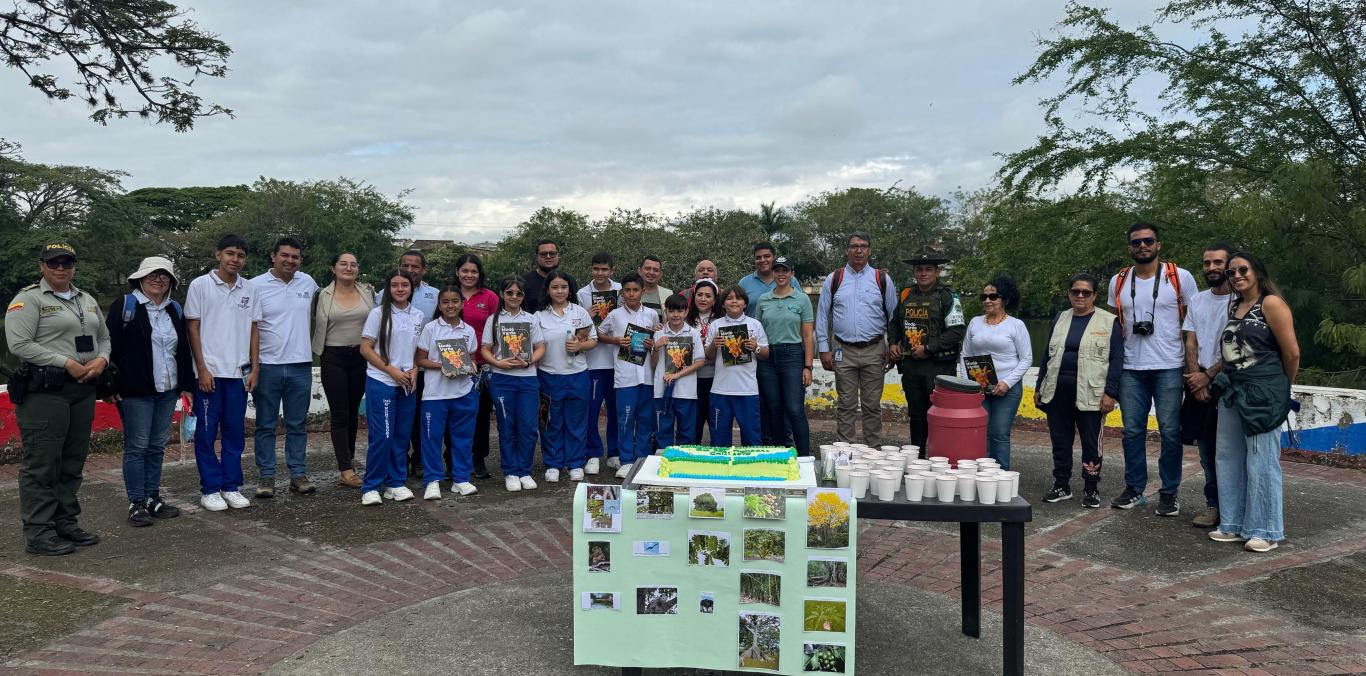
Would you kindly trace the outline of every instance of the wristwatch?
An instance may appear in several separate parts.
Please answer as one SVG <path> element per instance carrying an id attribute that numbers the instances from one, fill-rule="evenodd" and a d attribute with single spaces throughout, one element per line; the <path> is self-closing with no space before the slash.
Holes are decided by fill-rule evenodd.
<path id="1" fill-rule="evenodd" d="M 813 366 L 811 365 L 806 365 L 802 368 L 805 370 L 813 370 Z"/>

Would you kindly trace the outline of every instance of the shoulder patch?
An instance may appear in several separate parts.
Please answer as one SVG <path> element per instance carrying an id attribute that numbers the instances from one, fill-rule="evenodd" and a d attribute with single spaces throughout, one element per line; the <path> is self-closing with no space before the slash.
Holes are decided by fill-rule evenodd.
<path id="1" fill-rule="evenodd" d="M 964 326 L 964 315 L 960 299 L 957 294 L 951 294 L 952 298 L 952 304 L 951 309 L 945 318 L 945 327 Z"/>
<path id="2" fill-rule="evenodd" d="M 20 291 L 20 293 L 32 290 L 38 289 L 40 285 L 38 283 L 34 283 L 24 287 Z"/>
<path id="3" fill-rule="evenodd" d="M 14 312 L 21 310 L 25 307 L 25 303 L 22 301 L 15 301 L 10 304 L 7 308 L 6 314 Z"/>

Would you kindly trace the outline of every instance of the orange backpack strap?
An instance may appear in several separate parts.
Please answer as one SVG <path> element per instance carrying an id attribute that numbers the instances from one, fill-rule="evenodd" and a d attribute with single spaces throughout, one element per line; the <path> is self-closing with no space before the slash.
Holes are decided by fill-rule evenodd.
<path id="1" fill-rule="evenodd" d="M 1126 266 L 1117 273 L 1114 289 L 1115 307 L 1117 316 L 1121 329 L 1123 329 L 1124 323 L 1124 315 L 1122 307 L 1122 297 L 1121 292 L 1124 286 L 1128 276 L 1132 269 L 1132 266 Z"/>
<path id="2" fill-rule="evenodd" d="M 1187 312 L 1187 307 L 1183 295 L 1177 265 L 1173 262 L 1166 262 L 1166 274 L 1168 281 L 1174 289 L 1178 306 L 1179 320 L 1183 326 Z"/>

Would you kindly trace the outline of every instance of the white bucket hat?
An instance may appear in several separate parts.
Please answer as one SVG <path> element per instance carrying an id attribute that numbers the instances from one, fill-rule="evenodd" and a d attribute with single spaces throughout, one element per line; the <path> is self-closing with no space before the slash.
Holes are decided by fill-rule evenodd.
<path id="1" fill-rule="evenodd" d="M 142 259 L 139 268 L 127 278 L 130 283 L 140 280 L 144 277 L 156 271 L 162 271 L 170 275 L 173 286 L 178 286 L 178 279 L 175 274 L 173 264 L 169 259 L 159 256 L 153 256 Z"/>

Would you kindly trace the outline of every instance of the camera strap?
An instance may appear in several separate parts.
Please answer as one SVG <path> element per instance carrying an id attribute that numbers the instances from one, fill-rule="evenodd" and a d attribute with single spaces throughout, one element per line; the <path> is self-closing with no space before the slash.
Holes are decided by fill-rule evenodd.
<path id="1" fill-rule="evenodd" d="M 1163 268 L 1162 264 L 1159 262 L 1158 269 L 1154 277 L 1152 292 L 1152 309 L 1150 313 L 1154 321 L 1156 317 L 1156 304 L 1158 297 Z M 1140 321 L 1137 314 L 1136 293 L 1136 283 L 1137 279 L 1135 275 L 1135 281 L 1130 284 L 1130 296 L 1133 307 L 1134 315 L 1134 323 L 1136 324 Z"/>

